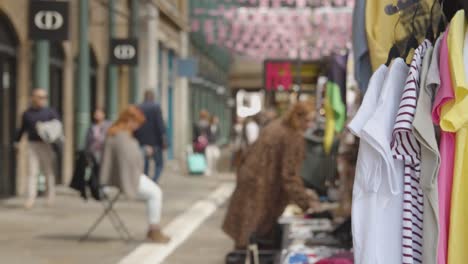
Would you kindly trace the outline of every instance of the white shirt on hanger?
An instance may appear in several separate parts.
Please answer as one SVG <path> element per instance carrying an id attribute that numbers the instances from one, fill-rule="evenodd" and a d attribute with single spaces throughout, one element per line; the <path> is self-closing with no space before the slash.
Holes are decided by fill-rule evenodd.
<path id="1" fill-rule="evenodd" d="M 353 193 L 353 210 L 352 214 L 354 247 L 355 251 L 355 263 L 364 264 L 390 264 L 401 263 L 402 257 L 402 206 L 403 202 L 402 195 L 403 179 L 396 172 L 404 168 L 395 168 L 395 163 L 392 156 L 390 145 L 392 138 L 393 125 L 409 68 L 402 59 L 396 59 L 392 64 L 383 82 L 381 91 L 374 107 L 367 108 L 364 101 L 358 114 L 365 111 L 368 117 L 363 121 L 355 118 L 350 125 L 350 129 L 361 138 L 361 142 L 356 169 L 355 183 Z M 378 89 L 374 88 L 369 85 L 369 89 Z M 376 81 L 374 85 L 379 85 Z"/>
<path id="2" fill-rule="evenodd" d="M 352 225 L 355 263 L 377 263 L 377 252 L 375 248 L 375 243 L 378 226 L 376 220 L 377 198 L 378 184 L 376 174 L 380 169 L 381 161 L 378 154 L 366 140 L 366 138 L 362 138 L 362 130 L 367 122 L 375 111 L 388 69 L 385 65 L 381 65 L 370 79 L 368 88 L 360 108 L 348 127 L 352 133 L 361 138 L 357 163 L 357 167 L 353 189 L 352 218 Z"/>

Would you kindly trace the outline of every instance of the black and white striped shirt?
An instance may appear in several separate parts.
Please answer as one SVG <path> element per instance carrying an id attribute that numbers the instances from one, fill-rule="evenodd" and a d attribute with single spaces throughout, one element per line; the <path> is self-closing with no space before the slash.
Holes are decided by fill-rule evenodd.
<path id="1" fill-rule="evenodd" d="M 420 184 L 421 160 L 421 149 L 419 143 L 412 133 L 412 125 L 416 109 L 419 89 L 420 74 L 423 58 L 427 49 L 431 43 L 426 39 L 418 48 L 415 52 L 410 68 L 401 100 L 398 113 L 395 122 L 391 147 L 394 159 L 401 161 L 404 165 L 403 223 L 403 255 L 402 264 L 422 263 L 423 223 L 423 192 Z"/>

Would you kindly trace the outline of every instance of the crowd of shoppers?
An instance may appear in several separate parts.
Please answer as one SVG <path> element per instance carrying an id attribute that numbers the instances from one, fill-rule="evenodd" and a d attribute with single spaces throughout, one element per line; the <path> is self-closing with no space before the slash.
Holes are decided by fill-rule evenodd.
<path id="1" fill-rule="evenodd" d="M 299 175 L 304 153 L 304 142 L 303 135 L 314 116 L 313 108 L 305 103 L 297 103 L 284 117 L 276 119 L 274 113 L 264 112 L 245 121 L 241 119 L 234 127 L 234 142 L 242 151 L 241 161 L 238 165 L 237 178 L 237 186 L 232 198 L 223 228 L 234 240 L 237 248 L 245 248 L 253 234 L 259 237 L 272 238 L 276 222 L 288 203 L 292 202 L 296 203 L 305 210 L 313 210 L 319 205 L 315 194 L 306 190 Z M 93 113 L 93 123 L 86 135 L 84 153 L 92 158 L 99 168 L 100 185 L 117 187 L 129 198 L 140 199 L 146 201 L 148 223 L 149 225 L 147 239 L 157 243 L 166 243 L 171 239 L 161 232 L 162 191 L 158 184 L 163 168 L 163 152 L 167 145 L 164 122 L 161 109 L 156 102 L 153 91 L 147 91 L 144 96 L 144 102 L 138 106 L 131 105 L 123 110 L 114 124 L 107 120 L 104 111 L 99 108 Z M 55 157 L 52 146 L 62 137 L 56 131 L 60 120 L 57 112 L 47 106 L 47 92 L 41 89 L 35 89 L 32 94 L 31 106 L 23 115 L 21 127 L 17 135 L 17 142 L 26 132 L 28 136 L 29 172 L 28 197 L 25 207 L 30 209 L 34 204 L 37 193 L 38 174 L 43 173 L 46 178 L 49 205 L 53 202 L 55 195 L 54 187 L 55 181 L 54 167 Z M 206 176 L 215 173 L 220 154 L 219 142 L 220 138 L 219 118 L 205 110 L 199 112 L 199 120 L 194 124 L 193 135 L 193 145 L 195 152 L 204 154 L 207 161 Z M 152 160 L 156 164 L 153 178 L 149 177 L 149 164 Z"/>
<path id="2" fill-rule="evenodd" d="M 138 106 L 129 106 L 121 112 L 116 122 L 107 121 L 105 113 L 100 107 L 93 114 L 93 123 L 87 132 L 84 148 L 77 160 L 75 175 L 71 186 L 85 194 L 85 170 L 82 166 L 92 166 L 91 170 L 96 172 L 98 180 L 96 188 L 107 186 L 118 187 L 129 199 L 136 198 L 146 201 L 149 225 L 147 239 L 157 243 L 166 243 L 171 239 L 162 233 L 160 225 L 162 206 L 162 192 L 157 183 L 163 170 L 163 152 L 167 145 L 165 135 L 165 126 L 160 106 L 156 103 L 153 91 L 146 91 L 143 103 Z M 58 144 L 63 138 L 63 130 L 59 116 L 56 111 L 48 106 L 48 93 L 42 89 L 36 89 L 32 92 L 31 105 L 23 114 L 21 125 L 16 136 L 17 144 L 25 133 L 28 137 L 28 194 L 25 208 L 31 209 L 34 205 L 38 188 L 37 183 L 40 175 L 44 175 L 46 180 L 48 204 L 52 205 L 55 198 L 55 167 L 57 155 L 54 151 L 53 144 Z M 213 136 L 218 133 L 217 120 L 213 119 L 212 126 L 208 126 Z M 155 164 L 154 176 L 149 178 L 149 164 L 153 160 Z M 93 197 L 100 200 L 99 192 L 106 189 L 98 190 L 93 189 Z"/>
<path id="3" fill-rule="evenodd" d="M 200 153 L 205 155 L 206 161 L 206 165 L 205 176 L 211 176 L 217 172 L 217 168 L 221 153 L 219 146 L 219 142 L 221 134 L 221 129 L 219 125 L 219 117 L 212 115 L 206 110 L 201 110 L 199 114 L 199 120 L 194 124 L 193 129 L 193 148 L 195 152 Z"/>

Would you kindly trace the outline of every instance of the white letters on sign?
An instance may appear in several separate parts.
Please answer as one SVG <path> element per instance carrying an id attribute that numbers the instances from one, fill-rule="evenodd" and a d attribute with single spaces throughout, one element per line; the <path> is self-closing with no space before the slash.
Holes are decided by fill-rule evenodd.
<path id="1" fill-rule="evenodd" d="M 64 23 L 64 19 L 62 15 L 59 12 L 55 11 L 48 11 L 44 10 L 46 11 L 40 11 L 35 15 L 34 20 L 35 25 L 40 29 L 45 30 L 56 30 L 60 28 L 61 28 Z"/>
<path id="2" fill-rule="evenodd" d="M 117 59 L 124 60 L 129 60 L 134 58 L 136 54 L 136 49 L 131 45 L 125 44 L 127 45 L 117 45 L 114 49 L 114 55 Z"/>

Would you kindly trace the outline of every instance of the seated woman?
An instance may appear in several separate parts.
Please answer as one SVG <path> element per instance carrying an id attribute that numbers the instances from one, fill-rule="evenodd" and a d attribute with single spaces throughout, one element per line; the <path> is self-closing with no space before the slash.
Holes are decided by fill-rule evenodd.
<path id="1" fill-rule="evenodd" d="M 148 239 L 156 243 L 167 243 L 170 239 L 162 233 L 160 225 L 162 204 L 162 192 L 158 185 L 143 173 L 144 165 L 144 159 L 138 143 L 133 136 L 134 131 L 140 127 L 145 121 L 143 113 L 136 106 L 128 106 L 120 115 L 118 119 L 109 129 L 104 149 L 102 160 L 100 176 L 102 184 L 117 187 L 129 198 L 139 198 L 145 200 L 148 214 L 149 230 L 147 236 Z"/>
<path id="2" fill-rule="evenodd" d="M 319 204 L 317 195 L 306 189 L 300 176 L 300 169 L 305 157 L 305 145 L 304 134 L 314 117 L 313 108 L 306 103 L 302 102 L 294 105 L 284 118 L 277 119 L 264 128 L 255 144 L 250 147 L 238 169 L 237 178 L 237 186 L 232 196 L 223 227 L 224 231 L 234 240 L 236 249 L 244 249 L 248 246 L 250 238 L 254 235 L 257 239 L 275 242 L 280 238 L 276 237 L 275 228 L 278 220 L 289 203 L 297 203 L 304 211 L 318 208 Z"/>

